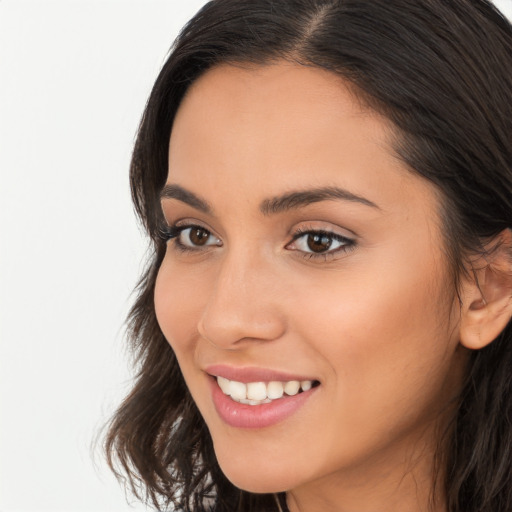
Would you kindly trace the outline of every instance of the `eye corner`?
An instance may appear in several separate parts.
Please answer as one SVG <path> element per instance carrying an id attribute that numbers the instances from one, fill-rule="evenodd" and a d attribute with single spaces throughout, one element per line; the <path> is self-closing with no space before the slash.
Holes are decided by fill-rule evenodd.
<path id="1" fill-rule="evenodd" d="M 168 241 L 176 236 L 175 226 L 170 226 L 167 222 L 163 221 L 157 226 L 156 231 L 156 238 L 164 242 Z"/>
<path id="2" fill-rule="evenodd" d="M 214 247 L 221 247 L 223 244 L 221 238 L 216 235 L 213 231 L 205 226 L 193 221 L 187 221 L 181 220 L 170 226 L 164 226 L 161 230 L 162 234 L 162 238 L 168 242 L 172 240 L 172 244 L 167 246 L 181 253 L 203 253 Z"/>

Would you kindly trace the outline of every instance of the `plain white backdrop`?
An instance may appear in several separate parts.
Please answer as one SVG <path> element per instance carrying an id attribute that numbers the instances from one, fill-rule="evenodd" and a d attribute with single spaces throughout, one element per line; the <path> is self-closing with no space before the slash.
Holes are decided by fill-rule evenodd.
<path id="1" fill-rule="evenodd" d="M 130 387 L 129 360 L 123 350 L 123 325 L 131 300 L 130 295 L 139 274 L 146 244 L 137 226 L 130 200 L 127 171 L 137 125 L 153 82 L 180 27 L 204 4 L 206 0 L 129 1 L 71 0 L 0 0 L 0 511 L 145 511 L 141 505 L 128 505 L 123 492 L 98 456 L 95 466 L 91 456 L 92 439 Z M 512 0 L 496 0 L 496 4 L 512 19 Z"/>
<path id="2" fill-rule="evenodd" d="M 205 0 L 130 1 L 0 0 L 0 368 L 0 511 L 136 511 L 126 504 L 124 493 L 99 458 L 95 469 L 90 452 L 92 438 L 130 387 L 128 359 L 123 351 L 123 325 L 146 246 L 136 223 L 130 200 L 127 173 L 135 132 L 151 86 L 179 29 L 204 4 Z"/>

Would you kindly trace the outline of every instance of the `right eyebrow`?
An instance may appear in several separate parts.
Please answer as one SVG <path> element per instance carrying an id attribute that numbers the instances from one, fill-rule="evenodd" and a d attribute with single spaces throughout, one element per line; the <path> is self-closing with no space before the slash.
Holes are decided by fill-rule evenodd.
<path id="1" fill-rule="evenodd" d="M 187 204 L 200 211 L 207 214 L 211 214 L 212 209 L 208 202 L 191 192 L 176 184 L 166 184 L 160 193 L 160 200 L 165 199 L 175 199 Z"/>

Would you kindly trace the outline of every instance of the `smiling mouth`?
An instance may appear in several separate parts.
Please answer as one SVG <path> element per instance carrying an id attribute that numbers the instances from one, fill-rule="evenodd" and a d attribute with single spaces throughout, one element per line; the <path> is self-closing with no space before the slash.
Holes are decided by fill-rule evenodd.
<path id="1" fill-rule="evenodd" d="M 216 379 L 218 385 L 222 392 L 236 402 L 253 406 L 271 403 L 284 397 L 290 396 L 294 396 L 318 386 L 320 383 L 315 380 L 305 380 L 301 381 L 295 380 L 283 382 L 279 381 L 261 382 L 254 382 L 244 383 L 217 376 Z"/>

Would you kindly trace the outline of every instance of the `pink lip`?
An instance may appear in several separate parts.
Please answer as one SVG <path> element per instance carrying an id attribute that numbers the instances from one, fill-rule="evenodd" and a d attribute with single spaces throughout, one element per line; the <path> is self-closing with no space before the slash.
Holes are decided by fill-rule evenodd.
<path id="1" fill-rule="evenodd" d="M 205 370 L 207 373 L 213 376 L 219 376 L 242 383 L 279 381 L 284 382 L 296 380 L 299 381 L 309 380 L 314 381 L 318 379 L 307 376 L 287 373 L 282 371 L 253 367 L 240 368 L 219 364 L 208 366 Z"/>
<path id="2" fill-rule="evenodd" d="M 314 395 L 318 388 L 316 387 L 293 396 L 284 396 L 267 404 L 255 405 L 242 404 L 235 401 L 223 393 L 214 377 L 209 377 L 213 403 L 220 418 L 227 424 L 233 427 L 251 429 L 269 427 L 283 421 L 292 415 L 305 405 L 309 399 Z M 300 380 L 287 378 L 283 380 Z M 282 380 L 278 378 L 272 380 Z"/>

